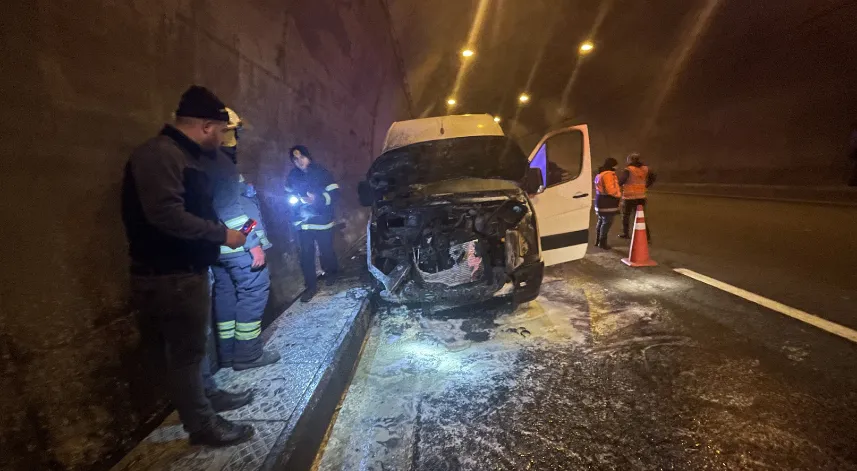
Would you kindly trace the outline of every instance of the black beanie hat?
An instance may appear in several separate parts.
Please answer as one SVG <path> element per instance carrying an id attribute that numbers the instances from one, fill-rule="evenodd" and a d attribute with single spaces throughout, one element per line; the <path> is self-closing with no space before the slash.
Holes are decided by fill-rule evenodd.
<path id="1" fill-rule="evenodd" d="M 206 88 L 198 85 L 193 85 L 182 94 L 178 107 L 175 113 L 176 117 L 191 117 L 226 122 L 229 120 L 225 105 L 216 95 Z"/>

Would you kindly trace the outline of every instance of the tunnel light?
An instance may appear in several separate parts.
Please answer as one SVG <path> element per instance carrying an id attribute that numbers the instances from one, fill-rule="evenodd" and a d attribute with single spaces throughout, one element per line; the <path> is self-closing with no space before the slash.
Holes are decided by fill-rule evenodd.
<path id="1" fill-rule="evenodd" d="M 451 98 L 447 100 L 447 104 L 450 106 L 452 106 L 456 105 L 457 101 L 453 98 Z"/>
<path id="2" fill-rule="evenodd" d="M 468 58 L 474 56 L 474 51 L 470 49 L 466 49 L 461 52 L 461 53 L 463 57 Z"/>
<path id="3" fill-rule="evenodd" d="M 519 100 L 520 103 L 526 103 L 530 101 L 530 96 L 527 94 L 525 93 L 520 95 Z"/>
<path id="4" fill-rule="evenodd" d="M 579 50 L 581 54 L 587 54 L 591 52 L 594 48 L 594 44 L 590 41 L 586 41 L 580 45 Z"/>
<path id="5" fill-rule="evenodd" d="M 493 119 L 495 123 L 499 123 L 501 122 L 501 118 L 499 116 L 495 116 Z"/>

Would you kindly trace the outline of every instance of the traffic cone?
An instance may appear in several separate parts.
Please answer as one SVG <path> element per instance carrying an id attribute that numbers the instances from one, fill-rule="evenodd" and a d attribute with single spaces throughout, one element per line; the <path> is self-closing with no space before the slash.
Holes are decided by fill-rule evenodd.
<path id="1" fill-rule="evenodd" d="M 628 258 L 623 258 L 622 262 L 631 267 L 644 267 L 657 266 L 656 262 L 650 259 L 645 221 L 644 209 L 642 205 L 638 205 L 635 217 L 636 221 L 631 241 L 629 256 Z"/>

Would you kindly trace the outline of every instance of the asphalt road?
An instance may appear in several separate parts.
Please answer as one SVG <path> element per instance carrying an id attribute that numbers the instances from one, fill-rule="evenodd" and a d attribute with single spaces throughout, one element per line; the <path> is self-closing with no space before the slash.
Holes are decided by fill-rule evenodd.
<path id="1" fill-rule="evenodd" d="M 426 318 L 404 308 L 381 308 L 371 330 L 356 373 L 315 467 L 321 470 L 377 470 L 774 469 L 857 469 L 857 346 L 851 342 L 673 272 L 671 267 L 685 267 L 852 326 L 848 308 L 854 280 L 853 272 L 830 273 L 848 268 L 848 236 L 843 227 L 855 223 L 852 212 L 837 208 L 668 196 L 653 196 L 649 215 L 655 241 L 654 256 L 662 265 L 656 268 L 632 270 L 619 263 L 620 251 L 591 253 L 586 259 L 549 269 L 540 298 L 515 310 L 489 306 L 451 313 L 448 318 Z M 823 300 L 833 292 L 841 298 Z"/>
<path id="2" fill-rule="evenodd" d="M 857 207 L 846 207 L 767 201 L 655 194 L 650 196 L 647 222 L 653 232 L 652 256 L 659 262 L 672 267 L 684 267 L 857 330 Z"/>

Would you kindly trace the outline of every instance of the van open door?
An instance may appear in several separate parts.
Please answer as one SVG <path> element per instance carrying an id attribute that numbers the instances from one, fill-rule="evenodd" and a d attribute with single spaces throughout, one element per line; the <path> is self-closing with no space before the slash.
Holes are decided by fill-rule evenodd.
<path id="1" fill-rule="evenodd" d="M 546 266 L 554 265 L 583 258 L 588 247 L 590 216 L 592 201 L 592 190 L 590 142 L 587 125 L 578 125 L 551 132 L 542 138 L 529 157 L 530 167 L 541 169 L 543 177 L 543 189 L 535 195 L 529 195 L 535 207 L 543 260 Z"/>

